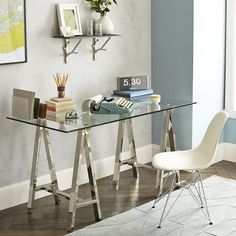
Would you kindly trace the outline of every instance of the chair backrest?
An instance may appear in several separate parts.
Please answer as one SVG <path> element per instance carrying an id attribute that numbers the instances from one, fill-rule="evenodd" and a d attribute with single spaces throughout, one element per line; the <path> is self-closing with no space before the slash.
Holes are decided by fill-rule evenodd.
<path id="1" fill-rule="evenodd" d="M 209 166 L 214 156 L 216 149 L 221 133 L 222 130 L 229 116 L 227 112 L 223 111 L 217 113 L 211 121 L 207 129 L 202 141 L 199 146 L 195 149 L 198 153 L 203 162 L 202 163 L 205 167 Z"/>

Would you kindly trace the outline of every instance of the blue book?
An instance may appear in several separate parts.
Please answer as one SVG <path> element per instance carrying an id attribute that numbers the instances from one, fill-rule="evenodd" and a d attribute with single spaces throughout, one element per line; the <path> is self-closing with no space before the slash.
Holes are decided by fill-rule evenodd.
<path id="1" fill-rule="evenodd" d="M 113 94 L 116 95 L 129 98 L 133 98 L 141 96 L 149 95 L 153 94 L 153 90 L 151 89 L 147 89 L 143 90 L 133 90 L 125 91 L 115 90 L 114 89 Z"/>
<path id="2" fill-rule="evenodd" d="M 128 98 L 126 99 L 133 102 L 147 101 L 151 101 L 151 95 L 141 95 L 143 96 L 139 96 Z"/>

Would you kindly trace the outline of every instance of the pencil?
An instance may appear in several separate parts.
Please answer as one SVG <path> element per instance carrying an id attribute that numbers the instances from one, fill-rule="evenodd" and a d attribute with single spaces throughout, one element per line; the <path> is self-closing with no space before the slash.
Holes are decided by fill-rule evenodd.
<path id="1" fill-rule="evenodd" d="M 69 75 L 67 74 L 63 74 L 62 77 L 60 73 L 56 73 L 55 76 L 53 73 L 53 77 L 55 82 L 58 87 L 62 86 L 61 87 L 66 85 Z"/>

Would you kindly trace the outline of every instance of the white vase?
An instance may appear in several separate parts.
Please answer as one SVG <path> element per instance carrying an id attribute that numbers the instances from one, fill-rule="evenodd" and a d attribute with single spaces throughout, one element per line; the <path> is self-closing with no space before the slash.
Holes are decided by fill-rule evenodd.
<path id="1" fill-rule="evenodd" d="M 112 34 L 114 30 L 114 26 L 112 22 L 109 17 L 106 16 L 102 16 L 98 21 L 99 25 L 101 22 L 102 26 L 102 33 L 105 34 Z"/>

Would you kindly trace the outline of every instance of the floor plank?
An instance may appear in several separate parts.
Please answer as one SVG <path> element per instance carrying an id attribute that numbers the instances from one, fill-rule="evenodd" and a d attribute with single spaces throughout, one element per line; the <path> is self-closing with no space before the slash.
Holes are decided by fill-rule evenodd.
<path id="1" fill-rule="evenodd" d="M 36 200 L 34 210 L 31 215 L 27 215 L 26 204 L 23 204 L 6 210 L 0 211 L 0 236 L 55 236 L 66 235 L 66 230 L 68 201 L 62 198 L 60 206 L 55 206 L 53 196 L 49 196 Z M 104 219 L 128 210 L 152 200 L 156 197 L 155 182 L 156 172 L 144 168 L 140 168 L 140 178 L 135 180 L 132 176 L 132 171 L 130 170 L 121 173 L 120 186 L 118 190 L 116 190 L 112 182 L 112 176 L 111 176 L 98 180 L 98 186 L 103 218 Z M 236 163 L 223 161 L 210 167 L 202 172 L 202 177 L 206 178 L 212 175 L 218 175 L 223 177 L 236 179 Z M 75 228 L 78 229 L 94 223 L 95 222 L 92 205 L 77 210 L 77 214 Z M 83 197 L 90 197 L 90 192 L 88 184 L 80 186 L 79 195 Z M 185 172 L 181 173 L 181 177 L 187 177 L 190 173 Z"/>

